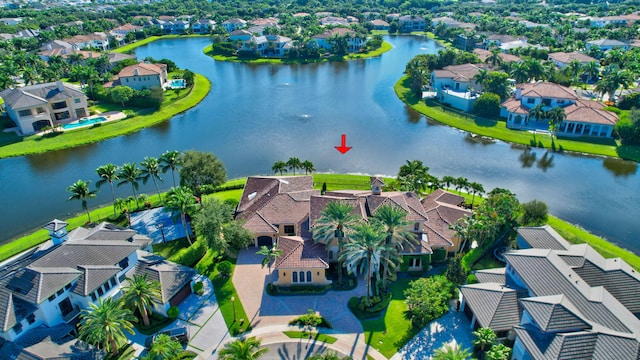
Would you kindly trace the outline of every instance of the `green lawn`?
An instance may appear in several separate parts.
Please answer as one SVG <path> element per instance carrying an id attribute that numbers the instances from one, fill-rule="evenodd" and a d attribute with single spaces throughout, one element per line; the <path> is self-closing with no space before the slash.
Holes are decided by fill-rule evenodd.
<path id="1" fill-rule="evenodd" d="M 218 272 L 214 261 L 216 253 L 208 251 L 195 267 L 198 272 L 209 277 L 213 283 L 215 295 L 227 327 L 231 335 L 235 336 L 246 331 L 250 330 L 250 323 L 233 283 L 231 277 L 223 280 L 218 276 Z M 235 270 L 235 259 L 228 259 L 232 264 L 232 275 Z M 234 297 L 234 301 L 230 300 Z"/>
<path id="2" fill-rule="evenodd" d="M 0 158 L 40 153 L 74 147 L 97 142 L 110 138 L 131 133 L 167 120 L 193 107 L 203 100 L 210 90 L 211 84 L 208 79 L 200 74 L 195 75 L 195 85 L 188 95 L 170 104 L 166 104 L 157 111 L 139 115 L 126 119 L 102 124 L 97 127 L 86 128 L 65 132 L 53 137 L 46 137 L 35 135 L 20 137 L 12 133 L 0 133 Z"/>
<path id="3" fill-rule="evenodd" d="M 485 119 L 450 108 L 444 106 L 432 100 L 423 101 L 410 90 L 409 77 L 403 76 L 394 86 L 395 93 L 400 99 L 415 110 L 438 122 L 472 133 L 513 143 L 549 149 L 556 151 L 567 151 L 623 158 L 640 162 L 640 146 L 634 146 L 622 145 L 613 139 L 583 138 L 578 139 L 560 138 L 552 142 L 550 135 L 536 134 L 525 131 L 507 129 L 505 121 L 497 119 Z"/>
<path id="4" fill-rule="evenodd" d="M 259 64 L 261 63 L 286 64 L 309 63 L 333 61 L 343 61 L 376 57 L 392 49 L 392 45 L 384 41 L 379 49 L 365 53 L 353 53 L 341 56 L 322 57 L 318 59 L 291 59 L 269 58 L 245 59 L 241 59 L 236 56 L 232 56 L 216 55 L 212 54 L 212 45 L 207 45 L 202 52 L 218 61 L 253 63 Z"/>
<path id="5" fill-rule="evenodd" d="M 405 297 L 403 291 L 408 287 L 408 283 L 414 279 L 408 278 L 399 278 L 397 281 L 391 284 L 392 299 L 383 317 L 375 319 L 361 321 L 364 330 L 366 343 L 373 347 L 382 353 L 385 357 L 389 358 L 394 354 L 415 335 L 419 332 L 419 329 L 414 328 L 409 320 L 405 318 L 405 313 L 408 309 L 404 301 Z"/>
<path id="6" fill-rule="evenodd" d="M 329 335 L 313 332 L 312 331 L 311 335 L 314 341 L 318 341 L 331 344 L 335 343 L 338 339 L 334 337 Z M 308 339 L 309 333 L 301 331 L 284 331 L 283 333 L 290 338 L 295 339 Z"/>

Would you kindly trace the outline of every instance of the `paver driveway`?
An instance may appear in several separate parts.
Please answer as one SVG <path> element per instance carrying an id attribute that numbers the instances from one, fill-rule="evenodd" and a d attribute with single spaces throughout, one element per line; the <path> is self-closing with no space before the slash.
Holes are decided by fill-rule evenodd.
<path id="1" fill-rule="evenodd" d="M 334 332 L 353 333 L 362 333 L 363 329 L 358 321 L 348 308 L 347 304 L 350 297 L 363 295 L 367 292 L 362 280 L 356 289 L 349 291 L 330 291 L 324 295 L 278 296 L 269 296 L 264 289 L 268 278 L 270 282 L 268 267 L 262 268 L 261 263 L 263 256 L 256 254 L 257 249 L 252 247 L 240 252 L 233 278 L 236 289 L 253 327 L 258 328 L 266 326 L 286 324 L 295 317 L 305 314 L 310 308 L 321 313 L 333 326 Z"/>

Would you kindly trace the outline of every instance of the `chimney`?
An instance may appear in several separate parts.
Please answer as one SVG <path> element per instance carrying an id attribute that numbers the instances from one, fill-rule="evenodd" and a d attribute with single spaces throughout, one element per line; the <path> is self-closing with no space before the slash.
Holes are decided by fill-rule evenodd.
<path id="1" fill-rule="evenodd" d="M 134 71 L 134 76 L 138 76 L 139 75 L 138 68 L 135 68 Z"/>
<path id="2" fill-rule="evenodd" d="M 62 81 L 58 80 L 56 83 L 57 88 L 59 92 L 64 92 L 65 89 Z"/>
<path id="3" fill-rule="evenodd" d="M 69 224 L 61 220 L 55 219 L 43 226 L 43 228 L 48 230 L 52 241 L 54 245 L 58 245 L 67 240 L 68 236 L 66 227 Z"/>
<path id="4" fill-rule="evenodd" d="M 384 186 L 384 181 L 379 177 L 370 177 L 371 188 L 373 196 L 374 195 L 380 195 L 382 191 L 382 187 Z"/>

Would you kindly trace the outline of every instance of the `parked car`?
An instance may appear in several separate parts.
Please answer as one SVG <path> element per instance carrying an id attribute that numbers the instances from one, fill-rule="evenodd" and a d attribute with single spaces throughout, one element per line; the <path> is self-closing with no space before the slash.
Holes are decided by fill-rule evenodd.
<path id="1" fill-rule="evenodd" d="M 147 337 L 145 341 L 145 347 L 150 348 L 158 335 L 162 334 L 170 336 L 173 340 L 178 342 L 184 346 L 188 343 L 189 339 L 188 331 L 186 327 L 180 327 L 161 331 L 154 335 Z"/>

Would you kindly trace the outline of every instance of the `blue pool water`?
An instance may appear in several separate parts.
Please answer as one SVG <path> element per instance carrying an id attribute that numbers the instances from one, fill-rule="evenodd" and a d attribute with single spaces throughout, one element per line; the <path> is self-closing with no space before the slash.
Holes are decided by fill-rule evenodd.
<path id="1" fill-rule="evenodd" d="M 170 84 L 171 88 L 184 88 L 185 86 L 185 80 L 183 79 L 173 79 Z"/>
<path id="2" fill-rule="evenodd" d="M 104 117 L 97 117 L 95 118 L 88 119 L 84 118 L 79 120 L 68 124 L 64 124 L 62 127 L 66 130 L 91 125 L 102 122 L 106 120 L 108 120 Z"/>

